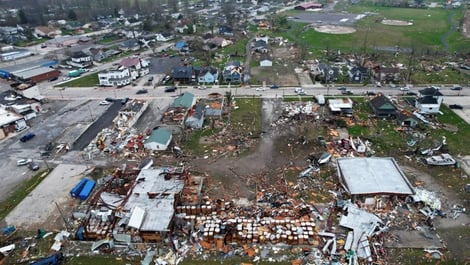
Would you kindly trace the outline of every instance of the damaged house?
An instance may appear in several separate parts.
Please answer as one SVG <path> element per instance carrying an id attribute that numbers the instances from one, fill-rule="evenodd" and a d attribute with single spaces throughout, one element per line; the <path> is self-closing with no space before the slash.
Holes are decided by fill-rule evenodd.
<path id="1" fill-rule="evenodd" d="M 144 169 L 139 172 L 124 172 L 118 168 L 112 176 L 108 177 L 104 185 L 94 197 L 95 202 L 87 215 L 81 214 L 85 219 L 77 233 L 78 239 L 97 240 L 93 246 L 93 250 L 105 243 L 113 244 L 113 240 L 129 243 L 134 242 L 157 242 L 166 238 L 171 231 L 176 207 L 184 187 L 187 173 L 183 167 L 161 167 Z M 79 216 L 79 211 L 75 211 L 75 215 Z"/>
<path id="2" fill-rule="evenodd" d="M 193 128 L 202 128 L 202 127 L 204 123 L 204 116 L 205 104 L 201 102 L 200 102 L 195 105 L 191 109 L 189 112 L 185 122 L 186 127 Z"/>
<path id="3" fill-rule="evenodd" d="M 242 77 L 243 69 L 240 62 L 238 61 L 234 61 L 226 64 L 223 71 L 222 75 L 223 77 L 223 81 L 229 83 L 239 83 L 242 81 Z"/>
<path id="4" fill-rule="evenodd" d="M 328 99 L 328 103 L 330 111 L 334 114 L 339 115 L 352 115 L 353 113 L 353 101 L 349 98 L 340 98 L 336 99 Z"/>
<path id="5" fill-rule="evenodd" d="M 215 119 L 219 119 L 222 117 L 224 110 L 225 98 L 222 94 L 218 93 L 211 93 L 205 98 L 200 99 L 200 103 L 201 101 L 205 106 L 205 112 L 204 114 L 206 118 Z"/>

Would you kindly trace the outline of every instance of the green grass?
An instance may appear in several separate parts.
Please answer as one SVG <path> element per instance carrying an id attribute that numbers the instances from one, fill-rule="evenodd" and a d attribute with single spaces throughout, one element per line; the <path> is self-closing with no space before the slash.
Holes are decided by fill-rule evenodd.
<path id="1" fill-rule="evenodd" d="M 12 210 L 37 186 L 38 186 L 45 177 L 49 174 L 52 169 L 47 169 L 39 172 L 19 185 L 8 198 L 1 202 L 0 203 L 0 220 L 3 220 L 10 212 Z"/>
<path id="2" fill-rule="evenodd" d="M 207 149 L 208 144 L 202 144 L 201 142 L 201 138 L 210 136 L 220 132 L 220 129 L 200 129 L 195 131 L 191 134 L 191 135 L 188 141 L 184 142 L 184 149 L 189 150 L 191 150 L 191 153 L 195 155 L 202 155 Z"/>
<path id="3" fill-rule="evenodd" d="M 107 36 L 97 42 L 100 44 L 108 44 L 118 40 L 120 40 L 120 38 L 116 36 Z"/>
<path id="4" fill-rule="evenodd" d="M 294 23 L 290 22 L 291 28 L 279 34 L 299 44 L 304 43 L 307 45 L 309 50 L 315 54 L 320 50 L 336 50 L 340 49 L 343 52 L 350 52 L 371 51 L 373 47 L 380 46 L 393 47 L 397 45 L 401 47 L 411 48 L 421 53 L 440 51 L 444 49 L 441 39 L 451 28 L 449 17 L 458 25 L 463 15 L 463 9 L 447 9 L 441 8 L 427 9 L 405 8 L 386 7 L 375 5 L 358 3 L 354 5 L 338 5 L 339 11 L 343 10 L 348 12 L 360 14 L 366 12 L 374 12 L 356 23 L 355 27 L 357 31 L 351 34 L 343 34 L 339 35 L 316 32 L 314 29 L 305 30 L 305 24 L 301 23 Z M 449 44 L 449 52 L 457 51 L 462 53 L 470 51 L 470 40 L 463 38 L 459 32 L 454 32 L 448 37 L 447 41 Z M 385 25 L 381 23 L 382 19 L 402 20 L 412 22 L 412 26 L 397 26 Z"/>
<path id="5" fill-rule="evenodd" d="M 441 123 L 446 124 L 450 124 L 458 127 L 458 131 L 454 132 L 441 128 L 430 131 L 431 135 L 436 139 L 440 140 L 442 136 L 446 136 L 448 144 L 449 150 L 454 154 L 468 154 L 468 139 L 470 139 L 470 125 L 462 119 L 460 117 L 447 107 L 442 104 L 440 110 L 444 115 L 438 115 L 437 120 Z"/>
<path id="6" fill-rule="evenodd" d="M 238 108 L 237 110 L 233 109 L 231 111 L 230 122 L 234 131 L 234 135 L 240 135 L 257 137 L 261 132 L 262 121 L 261 106 L 261 100 L 258 98 L 237 98 L 236 100 Z M 195 130 L 184 143 L 184 149 L 189 150 L 196 155 L 202 155 L 208 150 L 210 146 L 216 146 L 220 143 L 211 143 L 210 140 L 206 143 L 204 142 L 204 138 L 218 133 L 223 129 L 219 128 L 211 128 L 208 124 L 206 128 Z M 227 120 L 223 122 L 228 122 Z"/>
<path id="7" fill-rule="evenodd" d="M 64 83 L 62 83 L 59 85 L 56 86 L 58 87 L 90 87 L 99 86 L 99 84 L 98 73 L 92 73 L 72 80 Z"/>
<path id="8" fill-rule="evenodd" d="M 239 109 L 231 111 L 231 124 L 237 133 L 244 135 L 251 135 L 255 136 L 261 133 L 262 120 L 261 105 L 261 99 L 252 97 L 254 98 L 237 98 L 236 103 Z"/>

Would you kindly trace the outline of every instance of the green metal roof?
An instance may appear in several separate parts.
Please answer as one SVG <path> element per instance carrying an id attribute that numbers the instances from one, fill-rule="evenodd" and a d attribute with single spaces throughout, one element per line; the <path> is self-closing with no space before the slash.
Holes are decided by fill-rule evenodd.
<path id="1" fill-rule="evenodd" d="M 195 95 L 191 93 L 187 92 L 185 92 L 179 97 L 175 99 L 172 105 L 174 107 L 180 107 L 191 108 L 194 100 Z"/>
<path id="2" fill-rule="evenodd" d="M 166 144 L 171 137 L 172 135 L 171 131 L 168 130 L 163 128 L 159 128 L 155 130 L 150 134 L 150 136 L 143 142 L 146 143 L 155 142 L 157 143 Z"/>

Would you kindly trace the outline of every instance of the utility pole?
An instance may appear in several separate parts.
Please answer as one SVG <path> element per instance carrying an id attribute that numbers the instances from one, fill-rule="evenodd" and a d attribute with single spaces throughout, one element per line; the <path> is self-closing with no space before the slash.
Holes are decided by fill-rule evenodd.
<path id="1" fill-rule="evenodd" d="M 69 231 L 73 230 L 73 226 L 69 223 L 60 207 L 56 201 L 55 204 L 64 222 L 66 229 Z"/>

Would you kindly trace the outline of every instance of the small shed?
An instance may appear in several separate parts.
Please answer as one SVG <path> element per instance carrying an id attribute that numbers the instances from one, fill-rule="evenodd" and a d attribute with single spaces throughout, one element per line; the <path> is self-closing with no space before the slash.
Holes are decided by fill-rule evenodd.
<path id="1" fill-rule="evenodd" d="M 172 133 L 170 130 L 163 128 L 159 128 L 155 130 L 150 134 L 150 135 L 144 142 L 144 148 L 156 151 L 165 150 L 167 149 L 172 139 Z"/>
<path id="2" fill-rule="evenodd" d="M 418 119 L 415 118 L 415 116 L 406 114 L 404 113 L 400 113 L 397 118 L 397 121 L 398 125 L 405 127 L 415 128 L 418 124 L 419 123 Z"/>

